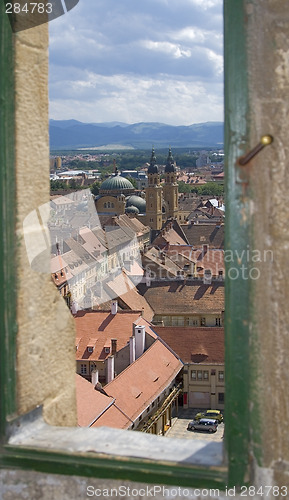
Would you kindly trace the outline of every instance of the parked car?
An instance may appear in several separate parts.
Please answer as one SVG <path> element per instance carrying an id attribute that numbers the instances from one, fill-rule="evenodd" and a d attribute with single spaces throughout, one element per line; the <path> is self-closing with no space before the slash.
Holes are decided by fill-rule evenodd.
<path id="1" fill-rule="evenodd" d="M 216 432 L 218 427 L 218 421 L 213 419 L 207 419 L 203 418 L 198 421 L 194 420 L 190 422 L 189 423 L 187 429 L 192 431 L 196 430 L 210 432 L 208 433 Z"/>
<path id="2" fill-rule="evenodd" d="M 219 424 L 221 422 L 223 422 L 223 416 L 220 411 L 221 410 L 206 410 L 205 412 L 199 413 L 194 417 L 195 420 L 199 420 L 204 418 L 218 420 Z"/>

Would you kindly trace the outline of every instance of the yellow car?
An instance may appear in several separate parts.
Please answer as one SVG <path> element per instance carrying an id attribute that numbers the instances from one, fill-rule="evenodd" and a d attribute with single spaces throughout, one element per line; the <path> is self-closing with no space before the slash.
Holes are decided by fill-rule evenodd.
<path id="1" fill-rule="evenodd" d="M 198 413 L 194 418 L 195 420 L 199 420 L 203 418 L 209 419 L 218 420 L 219 424 L 221 422 L 223 422 L 223 416 L 219 410 L 207 410 L 203 413 Z"/>

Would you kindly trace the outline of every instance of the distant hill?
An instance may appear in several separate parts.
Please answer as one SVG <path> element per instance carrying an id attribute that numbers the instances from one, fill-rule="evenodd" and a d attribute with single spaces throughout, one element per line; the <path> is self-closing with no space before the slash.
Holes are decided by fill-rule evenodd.
<path id="1" fill-rule="evenodd" d="M 177 147 L 205 147 L 223 147 L 224 135 L 222 122 L 211 122 L 189 125 L 191 126 L 173 126 L 155 122 L 145 122 L 133 124 L 127 124 L 120 122 L 94 123 L 89 124 L 80 122 L 76 120 L 50 120 L 50 147 L 52 150 L 63 149 L 69 149 L 101 147 L 112 144 L 135 149 L 150 149 L 152 145 L 156 148 Z"/>

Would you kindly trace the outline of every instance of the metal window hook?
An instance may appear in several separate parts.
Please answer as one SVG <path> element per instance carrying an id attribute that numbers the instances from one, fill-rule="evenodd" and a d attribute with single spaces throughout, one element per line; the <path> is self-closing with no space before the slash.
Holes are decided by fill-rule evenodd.
<path id="1" fill-rule="evenodd" d="M 244 166 L 248 164 L 251 160 L 254 157 L 264 148 L 269 145 L 274 141 L 273 136 L 269 135 L 263 135 L 260 140 L 260 141 L 253 149 L 243 156 L 239 158 L 237 162 L 240 166 Z"/>

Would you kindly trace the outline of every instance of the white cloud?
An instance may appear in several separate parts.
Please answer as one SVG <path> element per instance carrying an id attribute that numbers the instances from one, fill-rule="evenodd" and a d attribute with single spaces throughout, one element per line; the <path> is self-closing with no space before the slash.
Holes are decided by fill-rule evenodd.
<path id="1" fill-rule="evenodd" d="M 141 45 L 149 50 L 152 50 L 157 52 L 164 53 L 170 55 L 175 58 L 188 57 L 192 56 L 191 55 L 191 51 L 183 48 L 179 45 L 174 44 L 169 42 L 157 42 L 149 40 L 145 40 L 140 42 L 140 46 Z"/>
<path id="2" fill-rule="evenodd" d="M 191 0 L 192 3 L 200 7 L 205 10 L 215 7 L 220 5 L 220 0 Z"/>
<path id="3" fill-rule="evenodd" d="M 70 118 L 91 122 L 116 120 L 131 123 L 138 121 L 157 121 L 173 124 L 188 124 L 206 121 L 223 120 L 223 95 L 222 74 L 223 69 L 222 44 L 222 0 L 148 0 L 141 2 L 126 0 L 117 3 L 113 0 L 80 0 L 79 4 L 67 14 L 50 23 L 50 103 L 51 117 L 55 119 L 66 119 Z"/>
<path id="4" fill-rule="evenodd" d="M 119 74 L 112 77 L 99 75 L 87 74 L 88 80 L 77 81 L 70 85 L 66 81 L 66 96 L 60 100 L 56 99 L 51 102 L 51 116 L 56 119 L 63 119 L 76 118 L 85 122 L 101 122 L 118 120 L 130 123 L 145 121 L 155 121 L 178 125 L 189 125 L 193 123 L 208 121 L 222 121 L 223 117 L 222 92 L 222 83 L 217 90 L 215 85 L 193 82 L 186 79 L 172 79 L 166 75 L 160 75 L 158 79 L 144 78 Z M 85 88 L 85 99 L 81 100 L 81 93 Z"/>

